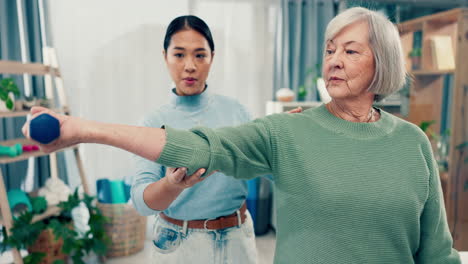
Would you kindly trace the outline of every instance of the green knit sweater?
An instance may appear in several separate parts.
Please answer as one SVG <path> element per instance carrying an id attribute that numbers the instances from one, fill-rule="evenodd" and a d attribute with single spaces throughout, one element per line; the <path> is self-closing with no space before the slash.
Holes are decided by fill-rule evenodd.
<path id="1" fill-rule="evenodd" d="M 200 168 L 207 168 L 208 172 L 217 170 L 237 178 L 244 178 L 267 174 L 274 174 L 277 215 L 277 235 L 275 263 L 300 264 L 323 263 L 327 264 L 354 263 L 461 263 L 458 253 L 452 247 L 452 239 L 448 229 L 437 166 L 434 159 L 428 139 L 418 127 L 381 110 L 381 119 L 372 123 L 353 123 L 335 117 L 323 106 L 296 114 L 278 114 L 259 119 L 241 126 L 217 129 L 197 128 L 185 132 L 166 127 L 167 141 L 158 163 L 173 167 L 187 167 L 189 174 Z"/>

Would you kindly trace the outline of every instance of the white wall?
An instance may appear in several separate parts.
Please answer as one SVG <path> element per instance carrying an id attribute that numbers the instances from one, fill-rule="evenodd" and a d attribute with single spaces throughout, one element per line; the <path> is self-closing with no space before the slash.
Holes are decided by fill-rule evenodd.
<path id="1" fill-rule="evenodd" d="M 194 0 L 194 14 L 203 18 L 212 30 L 216 48 L 216 54 L 208 82 L 218 93 L 238 99 L 241 103 L 249 109 L 253 117 L 259 117 L 265 115 L 265 102 L 272 98 L 274 32 L 273 28 L 272 5 L 275 1 L 267 0 Z"/>
<path id="2" fill-rule="evenodd" d="M 48 4 L 53 43 L 56 49 L 70 103 L 72 114 L 99 121 L 129 124 L 134 124 L 151 109 L 167 101 L 171 81 L 161 54 L 164 34 L 168 23 L 177 16 L 187 14 L 190 9 L 205 20 L 212 29 L 216 47 L 216 56 L 208 82 L 213 91 L 236 98 L 253 112 L 254 117 L 264 115 L 265 101 L 271 98 L 271 56 L 263 55 L 272 49 L 273 42 L 267 40 L 271 34 L 266 28 L 265 16 L 268 10 L 258 4 L 268 0 L 246 1 L 242 4 L 232 0 L 173 0 L 169 1 L 137 0 L 83 0 L 77 1 L 49 0 Z M 95 145 L 82 146 L 85 169 L 93 191 L 96 179 L 105 177 L 113 179 L 120 179 L 132 174 L 131 154 L 110 147 Z"/>
<path id="3" fill-rule="evenodd" d="M 161 54 L 164 34 L 168 23 L 175 17 L 188 12 L 188 0 L 171 0 L 171 5 L 163 4 L 163 1 L 141 0 L 136 1 L 118 0 L 88 0 L 72 1 L 50 0 L 48 4 L 53 43 L 56 49 L 71 108 L 73 114 L 100 121 L 130 124 L 134 124 L 155 105 L 164 104 L 170 82 Z M 113 179 L 122 178 L 132 173 L 130 155 L 123 151 L 99 145 L 85 145 L 83 149 L 85 170 L 93 191 L 95 179 L 106 177 Z"/>

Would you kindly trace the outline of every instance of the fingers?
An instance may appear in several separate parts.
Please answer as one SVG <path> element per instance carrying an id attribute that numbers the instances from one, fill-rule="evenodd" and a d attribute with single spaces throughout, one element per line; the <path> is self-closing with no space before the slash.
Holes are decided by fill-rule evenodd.
<path id="1" fill-rule="evenodd" d="M 186 186 L 190 186 L 190 187 L 199 182 L 203 180 L 207 177 L 201 178 L 201 177 L 205 172 L 206 170 L 202 168 L 200 169 L 199 169 L 193 174 L 185 178 L 184 182 Z"/>
<path id="2" fill-rule="evenodd" d="M 166 176 L 171 183 L 176 184 L 183 187 L 184 188 L 188 188 L 202 181 L 207 177 L 216 172 L 216 171 L 213 172 L 209 175 L 205 177 L 201 178 L 201 177 L 206 171 L 206 170 L 202 168 L 197 170 L 196 172 L 189 176 L 186 175 L 187 169 L 188 168 L 167 168 L 166 175 Z"/>
<path id="3" fill-rule="evenodd" d="M 25 122 L 25 123 L 22 128 L 22 132 L 23 134 L 26 138 L 30 138 L 29 135 L 29 121 Z"/>
<path id="4" fill-rule="evenodd" d="M 30 112 L 31 116 L 30 115 L 22 128 L 22 132 L 23 134 L 26 138 L 30 138 L 29 131 L 30 133 L 29 129 L 30 121 L 40 115 L 44 113 L 50 114 L 50 115 L 55 117 L 56 118 L 60 121 L 59 117 L 58 119 L 56 113 L 46 108 L 38 106 L 35 106 L 31 108 Z"/>
<path id="5" fill-rule="evenodd" d="M 37 106 L 35 106 L 31 108 L 30 111 L 32 115 L 37 114 L 35 113 L 47 112 L 48 109 L 43 107 Z"/>
<path id="6" fill-rule="evenodd" d="M 174 184 L 175 183 L 179 183 L 183 180 L 186 175 L 187 168 L 169 168 L 170 177 L 172 178 Z"/>
<path id="7" fill-rule="evenodd" d="M 58 120 L 60 124 L 62 124 L 64 120 L 64 116 L 53 111 L 47 108 L 35 106 L 36 107 L 32 107 L 30 111 L 31 116 L 31 120 L 35 118 L 40 115 L 45 114 L 45 113 L 50 115 Z"/>
<path id="8" fill-rule="evenodd" d="M 291 110 L 286 113 L 301 113 L 303 111 L 302 107 L 298 107 L 296 108 Z"/>

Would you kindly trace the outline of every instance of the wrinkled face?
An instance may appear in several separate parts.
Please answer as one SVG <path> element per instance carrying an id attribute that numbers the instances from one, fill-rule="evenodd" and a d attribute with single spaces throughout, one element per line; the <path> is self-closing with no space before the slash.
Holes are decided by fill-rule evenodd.
<path id="1" fill-rule="evenodd" d="M 375 71 L 375 65 L 374 56 L 369 43 L 368 24 L 364 21 L 358 21 L 344 28 L 332 39 L 327 42 L 326 51 L 324 62 L 323 73 L 324 78 L 328 92 L 332 98 L 337 99 L 355 98 L 361 96 L 366 93 L 373 79 Z"/>
<path id="2" fill-rule="evenodd" d="M 167 48 L 167 52 L 163 51 L 164 57 L 172 79 L 176 86 L 176 91 L 178 95 L 182 96 L 199 94 L 203 92 L 205 87 L 205 83 L 209 73 L 214 53 L 212 52 L 206 39 L 203 35 L 196 31 L 191 29 L 187 29 L 178 32 L 172 35 L 169 47 Z"/>

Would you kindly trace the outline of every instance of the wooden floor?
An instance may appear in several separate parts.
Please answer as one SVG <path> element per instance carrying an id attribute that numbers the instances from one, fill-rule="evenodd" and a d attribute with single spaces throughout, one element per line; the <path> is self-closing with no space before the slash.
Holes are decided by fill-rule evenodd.
<path id="1" fill-rule="evenodd" d="M 272 264 L 274 255 L 275 245 L 275 235 L 273 231 L 271 231 L 267 234 L 262 236 L 257 236 L 256 241 L 257 248 L 258 252 L 258 257 L 259 261 L 258 264 Z M 151 258 L 151 252 L 150 248 L 152 243 L 149 240 L 145 242 L 145 246 L 144 250 L 134 255 L 126 257 L 109 259 L 106 263 L 113 264 L 122 264 L 135 263 L 133 264 L 142 263 L 152 263 L 149 261 Z"/>
<path id="2" fill-rule="evenodd" d="M 275 235 L 273 231 L 270 231 L 269 233 L 263 236 L 259 236 L 256 238 L 259 261 L 258 264 L 272 264 L 274 255 L 275 245 Z M 137 254 L 131 256 L 120 258 L 109 259 L 107 263 L 111 264 L 146 263 L 150 263 L 151 256 L 150 251 L 151 244 L 149 240 L 145 244 L 145 249 Z M 468 264 L 468 252 L 461 252 L 462 262 L 464 264 Z"/>

